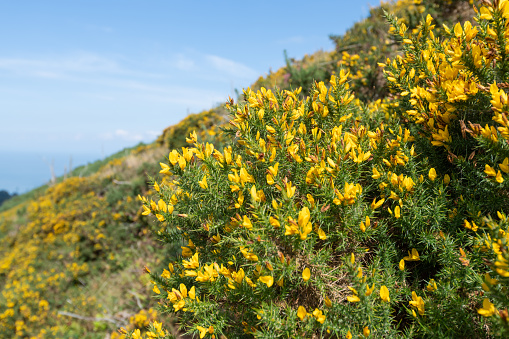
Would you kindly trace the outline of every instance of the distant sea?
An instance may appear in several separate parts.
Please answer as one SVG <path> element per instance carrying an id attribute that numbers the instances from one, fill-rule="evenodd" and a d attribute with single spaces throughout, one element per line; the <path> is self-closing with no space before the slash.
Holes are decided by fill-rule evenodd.
<path id="1" fill-rule="evenodd" d="M 100 154 L 83 154 L 40 152 L 22 152 L 0 151 L 0 190 L 5 190 L 12 194 L 13 193 L 22 194 L 47 183 L 51 178 L 51 172 L 50 167 L 53 161 L 56 176 L 62 176 L 66 170 L 68 171 L 70 160 L 72 157 L 72 168 L 91 163 L 102 158 Z"/>

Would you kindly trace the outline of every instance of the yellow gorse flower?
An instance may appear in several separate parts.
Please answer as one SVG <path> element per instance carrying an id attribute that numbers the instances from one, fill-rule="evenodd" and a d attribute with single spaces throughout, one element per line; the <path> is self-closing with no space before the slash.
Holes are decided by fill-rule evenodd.
<path id="1" fill-rule="evenodd" d="M 386 302 L 390 302 L 389 291 L 385 285 L 382 285 L 380 289 L 380 296 L 382 300 Z"/>
<path id="2" fill-rule="evenodd" d="M 306 239 L 308 234 L 312 231 L 312 225 L 310 221 L 309 223 L 310 216 L 310 212 L 308 208 L 304 207 L 299 213 L 298 219 L 299 231 L 301 240 L 305 240 Z"/>
<path id="3" fill-rule="evenodd" d="M 302 276 L 303 280 L 307 282 L 310 279 L 311 275 L 309 268 L 305 268 L 302 273 Z"/>
<path id="4" fill-rule="evenodd" d="M 428 177 L 429 177 L 431 181 L 434 181 L 435 180 L 437 176 L 436 172 L 434 168 L 432 168 L 429 170 Z"/>
<path id="5" fill-rule="evenodd" d="M 359 296 L 358 298 L 358 294 L 357 290 L 350 286 L 347 287 L 353 292 L 353 295 L 347 297 L 347 299 L 348 301 L 353 303 L 361 301 L 360 300 Z"/>
<path id="6" fill-rule="evenodd" d="M 208 176 L 204 175 L 201 181 L 198 182 L 201 188 L 203 189 L 207 189 L 208 187 L 207 181 L 207 177 Z"/>
<path id="7" fill-rule="evenodd" d="M 272 286 L 274 282 L 274 278 L 271 276 L 262 276 L 258 279 L 263 283 L 267 285 L 267 287 L 271 287 Z"/>
<path id="8" fill-rule="evenodd" d="M 403 259 L 406 261 L 419 261 L 420 259 L 418 251 L 414 248 L 410 251 L 408 251 L 408 256 L 405 256 Z"/>
<path id="9" fill-rule="evenodd" d="M 483 307 L 477 310 L 477 312 L 481 315 L 485 317 L 489 317 L 495 314 L 497 311 L 493 303 L 490 302 L 488 298 L 484 298 L 483 301 Z"/>
<path id="10" fill-rule="evenodd" d="M 299 306 L 298 308 L 297 315 L 301 321 L 302 320 L 304 319 L 304 318 L 307 314 L 306 310 L 303 306 Z"/>
<path id="11" fill-rule="evenodd" d="M 415 293 L 415 291 L 412 291 L 412 300 L 408 302 L 411 306 L 416 308 L 421 316 L 425 315 L 424 314 L 424 302 L 422 298 Z"/>
<path id="12" fill-rule="evenodd" d="M 374 290 L 375 286 L 374 282 L 371 288 L 370 288 L 368 284 L 366 287 L 365 297 L 366 296 L 370 296 Z"/>

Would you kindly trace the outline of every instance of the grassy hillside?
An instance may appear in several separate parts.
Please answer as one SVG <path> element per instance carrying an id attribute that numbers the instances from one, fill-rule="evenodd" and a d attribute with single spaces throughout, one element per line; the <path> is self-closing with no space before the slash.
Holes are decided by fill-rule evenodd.
<path id="1" fill-rule="evenodd" d="M 153 144 L 137 146 L 90 165 L 75 169 L 70 177 L 50 187 L 45 186 L 5 202 L 0 209 L 0 337 L 96 338 L 147 335 L 154 337 L 179 336 L 178 327 L 200 337 L 224 334 L 230 338 L 260 336 L 369 336 L 364 316 L 369 313 L 372 335 L 424 337 L 448 332 L 433 322 L 441 313 L 462 310 L 449 328 L 462 327 L 479 337 L 489 336 L 478 329 L 484 326 L 497 336 L 495 324 L 473 316 L 494 283 L 481 288 L 486 267 L 476 249 L 505 233 L 490 234 L 484 216 L 508 213 L 507 204 L 486 193 L 491 190 L 504 197 L 508 194 L 496 171 L 501 155 L 493 156 L 488 177 L 475 165 L 453 165 L 469 149 L 483 167 L 488 156 L 507 147 L 487 148 L 488 141 L 478 139 L 488 134 L 467 112 L 474 126 L 447 125 L 448 117 L 408 116 L 426 96 L 402 80 L 411 67 L 401 61 L 412 52 L 395 28 L 391 29 L 383 10 L 396 16 L 392 26 L 406 27 L 405 40 L 422 33 L 421 21 L 431 14 L 436 38 L 452 35 L 448 28 L 475 16 L 471 2 L 456 0 L 413 1 L 403 0 L 371 9 L 369 17 L 357 23 L 342 36 L 330 36 L 336 46 L 335 51 L 318 51 L 299 60 L 288 58 L 286 66 L 259 79 L 236 103 L 191 115 L 175 126 L 169 126 Z M 198 306 L 194 297 L 185 301 L 193 306 L 194 316 L 183 311 L 182 284 L 195 287 L 194 275 L 181 267 L 213 271 L 225 266 L 215 285 L 196 284 L 196 293 L 204 301 Z M 267 215 L 267 225 L 287 231 L 296 238 L 286 243 L 288 234 L 244 233 L 242 229 L 262 222 L 257 217 L 272 209 L 279 210 L 277 217 Z M 464 106 L 453 106 L 459 111 L 471 104 L 490 112 L 489 77 L 477 77 L 484 94 Z M 433 93 L 441 90 L 423 67 L 415 84 Z M 469 202 L 472 180 L 484 186 L 483 204 Z M 341 140 L 341 157 L 331 150 L 333 128 L 342 125 Z M 428 319 L 417 315 L 425 310 L 420 296 L 407 300 L 412 291 L 427 295 Z M 466 140 L 457 147 L 448 147 L 445 131 Z M 253 174 L 253 178 L 233 183 L 243 168 Z M 383 301 L 369 301 L 371 282 Z M 342 267 L 342 274 L 330 282 L 326 275 Z M 228 152 L 242 157 L 225 166 Z M 211 310 L 224 310 L 223 318 L 210 318 Z M 485 230 L 477 237 L 468 232 L 479 225 Z M 303 220 L 310 217 L 317 221 L 309 231 Z M 234 168 L 233 179 L 218 168 Z M 199 252 L 201 265 L 196 266 L 191 256 Z M 458 102 L 445 100 L 445 112 Z M 306 119 L 289 109 L 308 111 Z M 218 188 L 208 196 L 202 192 L 213 185 Z M 381 142 L 387 136 L 395 146 L 387 147 Z M 334 107 L 343 103 L 329 116 L 324 107 Z M 331 87 L 338 91 L 333 101 L 328 94 Z M 338 90 L 329 81 L 333 75 L 338 79 Z M 269 173 L 275 181 L 278 172 L 282 181 L 270 184 Z M 411 47 L 426 43 L 421 35 Z M 459 168 L 471 177 L 455 176 Z M 279 244 L 277 251 L 263 244 Z M 465 130 L 470 131 L 475 140 L 467 139 Z M 304 245 L 309 234 L 313 246 Z M 502 287 L 496 292 L 502 295 L 508 291 Z M 326 173 L 333 174 L 331 179 L 322 179 Z M 138 197 L 145 197 L 143 210 Z M 484 59 L 490 61 L 487 46 Z M 441 100 L 428 98 L 432 105 Z M 186 153 L 190 143 L 194 153 Z M 361 301 L 357 309 L 349 305 Z M 316 150 L 304 151 L 311 144 Z M 463 273 L 465 280 L 454 280 Z M 495 262 L 493 255 L 484 261 Z M 447 299 L 450 307 L 439 302 Z M 159 331 L 160 322 L 167 331 Z"/>
<path id="2" fill-rule="evenodd" d="M 157 316 L 150 294 L 149 277 L 143 274 L 145 265 L 156 269 L 175 256 L 180 244 L 164 246 L 153 235 L 153 219 L 142 217 L 138 195 L 152 194 L 153 187 L 148 184 L 149 178 L 157 175 L 160 161 L 168 154 L 168 147 L 182 147 L 186 141 L 179 136 L 194 130 L 201 131 L 212 138 L 217 127 L 224 123 L 222 115 L 212 110 L 196 115 L 191 115 L 178 124 L 167 128 L 158 140 L 150 145 L 140 145 L 123 150 L 105 159 L 74 169 L 67 179 L 60 177 L 51 188 L 46 185 L 6 201 L 0 209 L 0 337 L 16 337 L 101 338 L 121 327 L 144 327 Z M 165 324 L 172 326 L 171 320 Z"/>

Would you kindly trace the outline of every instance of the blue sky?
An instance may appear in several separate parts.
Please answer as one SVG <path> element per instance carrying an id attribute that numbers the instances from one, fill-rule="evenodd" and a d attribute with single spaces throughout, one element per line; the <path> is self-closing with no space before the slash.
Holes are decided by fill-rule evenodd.
<path id="1" fill-rule="evenodd" d="M 290 57 L 300 58 L 319 49 L 330 50 L 334 47 L 328 38 L 328 34 L 343 34 L 353 23 L 369 15 L 369 6 L 379 4 L 367 1 L 177 1 L 92 1 L 4 1 L 0 2 L 0 152 L 7 154 L 33 152 L 40 158 L 49 158 L 51 153 L 77 157 L 87 154 L 91 161 L 142 141 L 151 142 L 165 127 L 177 123 L 189 113 L 208 109 L 222 102 L 237 89 L 247 87 L 261 75 L 284 65 L 283 50 L 287 50 Z M 0 169 L 0 177 L 9 175 Z M 5 179 L 0 184 L 0 189 L 6 186 Z"/>

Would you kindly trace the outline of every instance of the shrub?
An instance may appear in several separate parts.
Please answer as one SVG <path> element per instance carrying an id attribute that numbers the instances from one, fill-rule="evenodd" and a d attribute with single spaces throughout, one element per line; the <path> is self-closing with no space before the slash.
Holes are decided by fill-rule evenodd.
<path id="1" fill-rule="evenodd" d="M 188 134 L 194 131 L 198 132 L 201 137 L 207 139 L 214 139 L 222 143 L 220 136 L 216 136 L 217 132 L 219 132 L 219 127 L 224 124 L 224 109 L 221 107 L 217 107 L 207 111 L 203 111 L 197 114 L 191 114 L 177 124 L 166 128 L 156 141 L 157 144 L 168 147 L 170 149 L 178 148 L 182 145 L 185 145 L 185 139 Z"/>
<path id="2" fill-rule="evenodd" d="M 208 143 L 200 143 L 193 132 L 187 139 L 191 146 L 169 152 L 168 163 L 161 163 L 162 181 L 153 183 L 158 193 L 154 200 L 143 198 L 144 214 L 154 213 L 163 226 L 157 235 L 166 243 L 185 238 L 182 257 L 163 271 L 150 274 L 162 311 L 176 314 L 184 330 L 197 336 L 238 338 L 337 337 L 504 337 L 509 333 L 508 318 L 508 197 L 509 149 L 507 83 L 509 68 L 507 44 L 509 8 L 506 0 L 482 6 L 476 16 L 477 26 L 469 22 L 445 28 L 442 40 L 435 37 L 432 17 L 428 15 L 415 30 L 409 32 L 405 24 L 388 14 L 392 34 L 403 44 L 402 54 L 382 64 L 392 93 L 391 99 L 363 104 L 349 91 L 348 72 L 343 70 L 328 83 L 316 83 L 307 99 L 299 99 L 299 91 L 244 90 L 245 101 L 226 104 L 231 114 L 230 129 L 223 131 L 232 142 L 221 150 Z M 167 336 L 156 322 L 148 334 L 153 337 Z"/>

